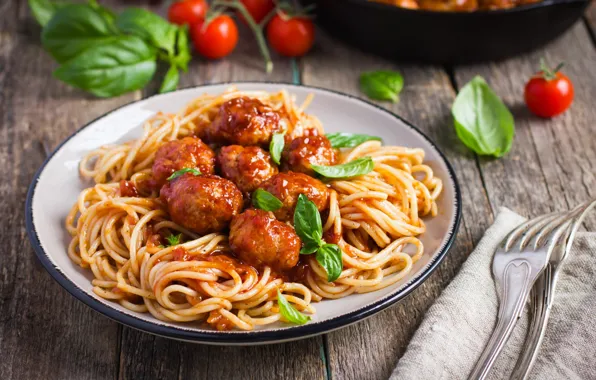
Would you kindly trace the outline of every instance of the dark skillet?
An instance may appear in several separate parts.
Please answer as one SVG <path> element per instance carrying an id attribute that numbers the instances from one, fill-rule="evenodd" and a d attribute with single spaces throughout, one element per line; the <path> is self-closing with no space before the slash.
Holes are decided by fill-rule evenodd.
<path id="1" fill-rule="evenodd" d="M 331 34 L 362 50 L 380 55 L 392 59 L 444 64 L 467 63 L 501 59 L 534 49 L 551 41 L 573 25 L 582 15 L 591 0 L 551 0 L 510 9 L 468 12 L 441 12 L 405 9 L 394 6 L 361 0 L 316 0 L 318 22 Z"/>

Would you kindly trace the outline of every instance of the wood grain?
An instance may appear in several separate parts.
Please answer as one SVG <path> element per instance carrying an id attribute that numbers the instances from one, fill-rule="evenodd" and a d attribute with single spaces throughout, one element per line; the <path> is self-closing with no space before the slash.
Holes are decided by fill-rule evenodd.
<path id="1" fill-rule="evenodd" d="M 241 373 L 244 378 L 251 379 L 275 378 L 320 379 L 325 377 L 325 361 L 321 354 L 323 343 L 321 337 L 283 344 L 267 346 L 245 347 L 229 347 L 209 346 L 184 343 L 150 335 L 128 328 L 124 328 L 121 345 L 119 379 L 164 379 L 169 378 L 192 379 L 228 379 L 238 377 Z M 240 43 L 230 57 L 216 62 L 208 62 L 194 58 L 187 73 L 182 75 L 180 87 L 189 87 L 209 83 L 240 81 L 266 81 L 291 82 L 292 78 L 291 62 L 286 59 L 275 59 L 274 70 L 270 75 L 266 74 L 254 39 L 244 27 L 241 31 Z"/>
<path id="2" fill-rule="evenodd" d="M 304 84 L 312 84 L 341 91 L 357 96 L 363 96 L 358 89 L 358 76 L 363 71 L 381 69 L 398 69 L 403 75 L 406 83 L 398 104 L 378 103 L 402 116 L 416 125 L 431 137 L 447 155 L 455 167 L 462 189 L 464 216 L 456 243 L 445 261 L 433 275 L 409 297 L 399 304 L 362 322 L 328 335 L 329 362 L 333 377 L 337 379 L 386 379 L 405 350 L 407 343 L 422 319 L 424 313 L 454 275 L 492 219 L 488 201 L 484 193 L 480 174 L 476 166 L 475 157 L 461 146 L 454 133 L 449 109 L 455 95 L 447 74 L 441 67 L 424 67 L 408 65 L 395 65 L 377 58 L 351 50 L 339 42 L 321 34 L 317 48 L 302 61 L 303 72 L 302 77 Z"/>
<path id="3" fill-rule="evenodd" d="M 586 12 L 585 16 L 587 24 L 590 27 L 591 31 L 592 40 L 595 46 L 596 46 L 596 2 L 592 1 Z"/>
<path id="4" fill-rule="evenodd" d="M 0 261 L 0 379 L 84 379 L 115 378 L 117 373 L 118 351 L 118 324 L 100 316 L 73 298 L 54 281 L 39 264 L 27 239 L 24 224 L 24 204 L 27 188 L 35 172 L 47 155 L 58 143 L 85 123 L 103 113 L 139 96 L 134 94 L 110 100 L 91 99 L 79 91 L 68 87 L 53 79 L 52 72 L 55 66 L 39 44 L 40 29 L 29 15 L 26 1 L 2 1 L 0 8 L 0 157 L 3 180 L 0 186 L 0 212 L 6 217 L 0 232 L 4 245 Z"/>
<path id="5" fill-rule="evenodd" d="M 494 209 L 504 205 L 527 216 L 531 216 L 556 210 L 565 210 L 596 196 L 596 132 L 594 100 L 596 96 L 596 55 L 585 25 L 579 21 L 569 32 L 545 48 L 498 64 L 482 65 L 456 69 L 456 83 L 461 86 L 477 74 L 482 75 L 513 112 L 516 122 L 516 135 L 511 153 L 501 159 L 481 159 L 481 166 L 489 196 Z M 563 70 L 575 83 L 575 99 L 569 111 L 560 116 L 546 120 L 533 116 L 524 105 L 523 91 L 526 81 L 538 68 L 541 56 L 553 65 L 564 60 L 566 64 Z M 593 213 L 586 221 L 586 227 L 596 231 L 596 218 Z"/>

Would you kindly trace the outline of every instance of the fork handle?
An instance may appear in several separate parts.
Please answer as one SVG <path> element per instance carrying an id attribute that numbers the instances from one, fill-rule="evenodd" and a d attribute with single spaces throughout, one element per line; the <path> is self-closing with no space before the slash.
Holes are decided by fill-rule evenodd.
<path id="1" fill-rule="evenodd" d="M 557 279 L 557 271 L 549 265 L 538 279 L 534 287 L 535 295 L 531 298 L 535 313 L 532 317 L 525 345 L 513 371 L 511 377 L 512 380 L 523 380 L 527 379 L 537 357 L 538 351 L 543 339 L 552 306 L 553 297 Z"/>
<path id="2" fill-rule="evenodd" d="M 517 321 L 520 316 L 532 286 L 537 274 L 532 271 L 530 263 L 524 259 L 520 259 L 509 262 L 501 272 L 502 280 L 496 282 L 502 284 L 501 294 L 502 294 L 496 326 L 490 339 L 486 347 L 482 353 L 469 377 L 470 380 L 476 380 L 485 379 L 509 337 Z"/>

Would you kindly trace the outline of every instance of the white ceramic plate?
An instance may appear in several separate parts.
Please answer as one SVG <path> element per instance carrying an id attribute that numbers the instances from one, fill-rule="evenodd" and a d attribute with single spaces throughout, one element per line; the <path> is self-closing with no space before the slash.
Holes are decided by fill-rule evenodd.
<path id="1" fill-rule="evenodd" d="M 227 83 L 190 88 L 148 98 L 119 108 L 86 125 L 61 144 L 44 163 L 35 176 L 29 190 L 26 205 L 27 230 L 37 255 L 46 269 L 66 290 L 92 308 L 119 322 L 144 331 L 172 338 L 196 342 L 216 344 L 248 344 L 271 343 L 303 338 L 327 332 L 350 324 L 374 314 L 402 299 L 423 282 L 441 262 L 454 240 L 461 213 L 460 191 L 452 168 L 445 157 L 429 139 L 413 126 L 391 113 L 374 105 L 347 95 L 317 88 L 284 84 L 260 83 L 235 83 L 240 90 L 262 90 L 275 92 L 284 88 L 296 96 L 299 104 L 310 92 L 316 95 L 307 112 L 315 115 L 322 121 L 326 132 L 342 132 L 365 133 L 382 137 L 386 145 L 397 145 L 423 148 L 426 153 L 426 161 L 444 182 L 444 189 L 438 203 L 439 216 L 426 220 L 427 232 L 421 236 L 426 251 L 405 279 L 387 288 L 371 293 L 353 295 L 337 300 L 326 300 L 315 304 L 317 312 L 308 324 L 300 326 L 279 323 L 248 332 L 240 331 L 219 332 L 202 328 L 199 324 L 182 324 L 159 321 L 148 314 L 136 313 L 122 307 L 118 304 L 98 297 L 92 291 L 91 272 L 75 265 L 67 256 L 68 235 L 64 228 L 64 219 L 84 186 L 78 175 L 78 162 L 87 152 L 101 145 L 129 140 L 140 135 L 142 122 L 159 111 L 176 112 L 192 99 L 204 93 L 220 93 L 232 84 Z"/>

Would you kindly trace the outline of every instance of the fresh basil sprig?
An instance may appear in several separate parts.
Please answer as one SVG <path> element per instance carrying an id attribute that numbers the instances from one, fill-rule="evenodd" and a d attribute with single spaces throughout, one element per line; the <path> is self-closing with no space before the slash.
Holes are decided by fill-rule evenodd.
<path id="1" fill-rule="evenodd" d="M 276 133 L 274 134 L 270 143 L 269 149 L 271 157 L 274 162 L 279 165 L 281 160 L 281 155 L 284 149 L 285 141 L 284 137 L 286 132 L 282 132 L 280 133 Z"/>
<path id="2" fill-rule="evenodd" d="M 300 312 L 292 305 L 291 305 L 278 289 L 277 294 L 278 304 L 281 315 L 288 321 L 292 323 L 299 324 L 304 324 L 310 320 L 310 317 L 305 315 Z"/>
<path id="3" fill-rule="evenodd" d="M 259 209 L 267 211 L 275 211 L 279 209 L 283 206 L 282 202 L 272 194 L 264 189 L 258 188 L 253 192 L 251 197 L 253 206 Z"/>
<path id="4" fill-rule="evenodd" d="M 349 178 L 364 175 L 370 172 L 374 169 L 374 163 L 372 158 L 368 157 L 362 157 L 344 164 L 332 166 L 311 165 L 311 168 L 317 173 L 324 177 L 337 179 L 338 178 Z"/>
<path id="5" fill-rule="evenodd" d="M 511 148 L 515 132 L 514 119 L 511 113 L 482 77 L 476 76 L 460 90 L 452 107 L 452 111 L 456 132 L 461 141 L 469 148 L 480 155 L 491 155 L 497 157 L 503 157 Z"/>
<path id="6" fill-rule="evenodd" d="M 120 94 L 132 91 L 145 86 L 152 78 L 156 70 L 156 50 L 141 39 L 135 36 L 117 36 L 113 41 L 100 45 L 93 49 L 88 49 L 59 67 L 54 73 L 56 77 L 69 84 L 87 91 L 99 97 L 109 97 L 115 94 Z"/>
<path id="7" fill-rule="evenodd" d="M 42 45 L 61 65 L 55 73 L 55 76 L 71 85 L 82 89 L 101 97 L 117 96 L 127 92 L 141 89 L 151 80 L 155 73 L 158 59 L 166 61 L 170 66 L 160 89 L 160 93 L 176 89 L 179 79 L 179 69 L 186 71 L 190 57 L 187 27 L 180 27 L 170 23 L 153 13 L 139 8 L 129 8 L 119 15 L 91 0 L 86 4 L 74 4 L 61 1 L 55 2 L 47 0 L 28 0 L 35 17 L 42 26 Z"/>
<path id="8" fill-rule="evenodd" d="M 367 141 L 372 141 L 370 140 L 379 141 L 383 142 L 380 137 L 363 134 L 341 133 L 331 133 L 326 135 L 331 144 L 333 148 L 349 148 L 358 146 Z"/>
<path id="9" fill-rule="evenodd" d="M 395 102 L 399 100 L 398 96 L 402 89 L 404 83 L 402 75 L 398 71 L 378 70 L 380 71 L 365 72 L 360 75 L 360 89 L 370 98 L 376 100 L 385 100 Z"/>
<path id="10" fill-rule="evenodd" d="M 201 175 L 201 173 L 198 169 L 192 168 L 184 168 L 182 169 L 177 171 L 167 178 L 168 182 L 179 177 L 187 173 L 191 173 L 195 176 L 197 176 Z"/>
<path id="11" fill-rule="evenodd" d="M 309 254 L 316 253 L 315 257 L 321 266 L 326 270 L 329 282 L 333 282 L 340 276 L 343 269 L 342 254 L 341 249 L 336 244 L 326 244 L 322 239 L 322 225 L 319 212 L 315 204 L 307 198 L 303 193 L 299 195 L 294 215 L 294 227 L 303 244 L 303 248 L 300 250 L 300 254 Z"/>
<path id="12" fill-rule="evenodd" d="M 60 1 L 38 0 L 28 0 L 29 6 L 31 10 L 33 15 L 37 21 L 42 27 L 46 25 L 52 17 L 57 10 L 62 7 L 70 3 Z"/>

